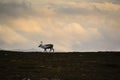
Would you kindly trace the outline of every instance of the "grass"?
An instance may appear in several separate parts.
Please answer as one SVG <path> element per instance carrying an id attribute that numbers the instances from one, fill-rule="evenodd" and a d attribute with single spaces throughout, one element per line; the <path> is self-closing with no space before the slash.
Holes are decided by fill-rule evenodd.
<path id="1" fill-rule="evenodd" d="M 120 56 L 119 52 L 71 52 L 63 53 L 65 52 L 59 53 L 50 53 L 32 52 L 23 52 L 5 51 L 0 51 L 0 80 L 23 80 L 24 78 L 28 78 L 32 80 L 120 80 Z"/>

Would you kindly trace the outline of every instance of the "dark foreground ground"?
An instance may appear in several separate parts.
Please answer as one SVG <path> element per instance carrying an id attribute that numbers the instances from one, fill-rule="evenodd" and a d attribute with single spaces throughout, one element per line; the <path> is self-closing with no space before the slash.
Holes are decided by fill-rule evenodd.
<path id="1" fill-rule="evenodd" d="M 118 52 L 73 52 L 72 54 L 72 52 L 68 54 L 69 53 L 49 53 L 31 52 L 16 52 L 4 51 L 0 51 L 0 80 L 120 80 L 120 53 Z"/>

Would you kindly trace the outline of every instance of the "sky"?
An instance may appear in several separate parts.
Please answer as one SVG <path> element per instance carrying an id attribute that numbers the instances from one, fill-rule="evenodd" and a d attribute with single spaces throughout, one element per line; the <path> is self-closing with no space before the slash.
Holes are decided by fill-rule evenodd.
<path id="1" fill-rule="evenodd" d="M 40 47 L 39 49 L 38 46 L 42 40 L 44 45 L 45 44 L 49 43 L 54 44 L 55 51 L 62 51 L 60 52 L 67 51 L 120 51 L 120 0 L 0 0 L 0 49 L 13 50 L 36 50 L 41 51 Z"/>

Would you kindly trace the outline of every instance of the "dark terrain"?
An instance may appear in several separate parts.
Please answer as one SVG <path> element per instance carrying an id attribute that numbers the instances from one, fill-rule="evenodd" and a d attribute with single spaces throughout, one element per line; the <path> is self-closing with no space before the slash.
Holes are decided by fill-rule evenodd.
<path id="1" fill-rule="evenodd" d="M 4 51 L 0 51 L 0 80 L 120 80 L 120 53 L 118 52 L 81 52 L 59 53 L 50 53 L 32 52 L 22 52 Z"/>

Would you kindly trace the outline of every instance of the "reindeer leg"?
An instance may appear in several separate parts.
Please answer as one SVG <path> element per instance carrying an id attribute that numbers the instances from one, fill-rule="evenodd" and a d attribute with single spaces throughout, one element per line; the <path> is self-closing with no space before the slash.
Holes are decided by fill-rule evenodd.
<path id="1" fill-rule="evenodd" d="M 51 52 L 51 49 L 48 51 Z"/>
<path id="2" fill-rule="evenodd" d="M 53 47 L 53 51 L 54 53 L 54 49 Z"/>
<path id="3" fill-rule="evenodd" d="M 49 52 L 51 52 L 51 48 L 50 47 Z"/>
<path id="4" fill-rule="evenodd" d="M 44 51 L 45 52 L 47 52 L 45 48 Z"/>
<path id="5" fill-rule="evenodd" d="M 53 51 L 54 53 L 54 49 L 52 48 L 51 47 L 49 52 Z"/>
<path id="6" fill-rule="evenodd" d="M 54 53 L 54 48 L 52 48 L 51 49 Z"/>

